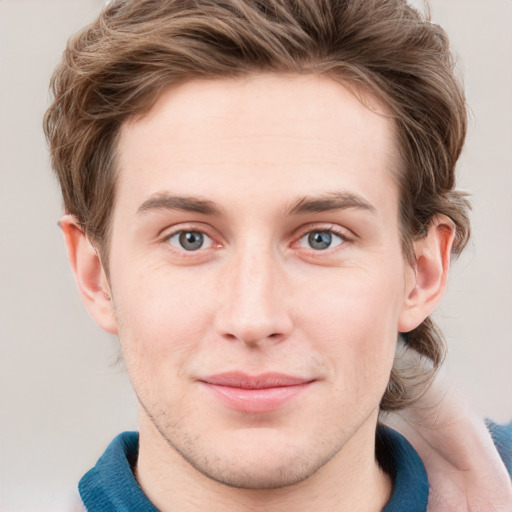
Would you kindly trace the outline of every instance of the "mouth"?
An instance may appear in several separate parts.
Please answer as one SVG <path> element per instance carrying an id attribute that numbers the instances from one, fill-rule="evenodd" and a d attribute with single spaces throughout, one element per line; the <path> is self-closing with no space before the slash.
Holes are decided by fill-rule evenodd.
<path id="1" fill-rule="evenodd" d="M 295 398 L 313 384 L 314 379 L 308 379 L 277 373 L 268 373 L 252 376 L 239 372 L 230 372 L 209 376 L 198 381 L 221 403 L 231 409 L 248 413 L 265 413 L 279 409 Z"/>

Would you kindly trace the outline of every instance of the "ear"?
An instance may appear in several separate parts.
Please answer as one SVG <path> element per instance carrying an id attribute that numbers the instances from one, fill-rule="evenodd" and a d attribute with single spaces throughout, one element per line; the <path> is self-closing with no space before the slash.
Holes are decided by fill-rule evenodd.
<path id="1" fill-rule="evenodd" d="M 65 238 L 69 262 L 72 268 L 80 295 L 90 315 L 101 328 L 110 333 L 117 334 L 117 329 L 109 284 L 98 253 L 87 237 L 74 216 L 66 215 L 61 218 L 60 224 Z"/>
<path id="2" fill-rule="evenodd" d="M 433 220 L 426 236 L 414 243 L 415 262 L 407 271 L 405 295 L 399 318 L 398 330 L 403 333 L 411 331 L 417 327 L 433 312 L 443 295 L 446 288 L 451 258 L 451 253 L 455 237 L 455 227 L 453 222 L 447 217 L 443 215 L 437 215 Z"/>

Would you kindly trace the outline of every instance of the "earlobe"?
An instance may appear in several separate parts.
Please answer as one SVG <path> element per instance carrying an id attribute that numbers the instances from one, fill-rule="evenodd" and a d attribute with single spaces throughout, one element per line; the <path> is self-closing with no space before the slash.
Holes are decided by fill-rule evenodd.
<path id="1" fill-rule="evenodd" d="M 72 268 L 80 295 L 90 315 L 101 328 L 110 333 L 117 334 L 117 330 L 109 284 L 98 253 L 87 237 L 74 216 L 66 215 L 61 218 L 60 225 L 64 235 L 69 261 Z"/>
<path id="2" fill-rule="evenodd" d="M 416 261 L 408 271 L 403 305 L 400 315 L 398 328 L 400 332 L 408 332 L 419 326 L 427 316 L 433 312 L 443 295 L 446 288 L 450 264 L 452 249 L 455 237 L 455 225 L 447 216 L 439 215 L 433 219 L 426 237 L 414 242 L 414 250 L 416 257 Z"/>

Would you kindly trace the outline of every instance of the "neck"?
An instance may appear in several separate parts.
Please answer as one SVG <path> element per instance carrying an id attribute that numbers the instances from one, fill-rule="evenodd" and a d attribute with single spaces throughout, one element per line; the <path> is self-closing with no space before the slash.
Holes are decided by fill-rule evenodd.
<path id="1" fill-rule="evenodd" d="M 392 488 L 391 478 L 377 465 L 375 455 L 375 433 L 377 414 L 372 415 L 333 458 L 310 477 L 299 483 L 275 489 L 239 489 L 217 482 L 199 472 L 186 461 L 172 448 L 156 429 L 150 420 L 142 412 L 140 419 L 140 443 L 136 474 L 139 484 L 152 503 L 163 512 L 190 512 L 199 510 L 245 512 L 274 512 L 291 509 L 295 512 L 324 511 L 380 511 L 389 499 Z"/>

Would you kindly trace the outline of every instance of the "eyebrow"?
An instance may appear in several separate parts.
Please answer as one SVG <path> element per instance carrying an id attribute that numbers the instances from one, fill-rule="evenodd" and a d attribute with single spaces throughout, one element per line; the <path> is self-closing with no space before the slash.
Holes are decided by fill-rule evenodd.
<path id="1" fill-rule="evenodd" d="M 294 202 L 287 212 L 288 216 L 293 215 L 311 213 L 321 213 L 326 211 L 347 209 L 354 208 L 376 213 L 376 208 L 362 197 L 356 194 L 345 192 L 335 192 L 317 197 L 303 197 Z M 215 203 L 211 201 L 189 196 L 172 196 L 166 193 L 161 192 L 153 195 L 143 202 L 137 211 L 140 216 L 148 212 L 158 210 L 177 210 L 198 213 L 208 215 L 215 215 L 219 216 L 222 214 L 221 210 Z"/>
<path id="2" fill-rule="evenodd" d="M 153 195 L 141 204 L 137 211 L 137 213 L 141 215 L 156 210 L 176 210 L 199 213 L 207 215 L 220 215 L 221 213 L 220 209 L 212 201 L 204 200 L 199 198 L 186 196 L 172 196 L 166 193 L 158 193 Z"/>
<path id="3" fill-rule="evenodd" d="M 356 194 L 347 192 L 334 192 L 318 197 L 304 197 L 295 202 L 288 211 L 288 215 L 311 213 L 321 213 L 327 211 L 349 209 L 353 208 L 368 211 L 372 213 L 376 213 L 376 208 L 364 198 Z"/>

